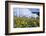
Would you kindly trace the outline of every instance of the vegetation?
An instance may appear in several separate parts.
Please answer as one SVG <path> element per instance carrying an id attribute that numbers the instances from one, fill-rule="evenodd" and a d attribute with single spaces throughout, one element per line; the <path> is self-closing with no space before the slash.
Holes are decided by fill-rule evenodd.
<path id="1" fill-rule="evenodd" d="M 40 21 L 39 17 L 35 18 L 31 18 L 23 17 L 18 17 L 14 16 L 14 28 L 21 28 L 32 27 L 39 27 L 40 25 L 39 19 Z"/>

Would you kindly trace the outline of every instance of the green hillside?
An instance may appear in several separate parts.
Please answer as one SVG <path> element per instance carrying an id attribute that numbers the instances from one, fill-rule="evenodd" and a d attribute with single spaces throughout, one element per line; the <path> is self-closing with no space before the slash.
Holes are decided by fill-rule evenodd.
<path id="1" fill-rule="evenodd" d="M 40 25 L 40 21 L 39 23 L 40 19 L 39 17 L 35 18 L 31 18 L 23 17 L 18 17 L 14 16 L 14 28 L 21 28 L 32 27 L 39 27 Z"/>

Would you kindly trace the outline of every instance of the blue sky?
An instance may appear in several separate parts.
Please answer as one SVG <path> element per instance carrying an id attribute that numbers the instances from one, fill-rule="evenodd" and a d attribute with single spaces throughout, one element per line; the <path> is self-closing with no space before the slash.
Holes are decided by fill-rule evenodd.
<path id="1" fill-rule="evenodd" d="M 28 16 L 26 17 L 32 16 L 33 13 L 31 12 L 37 12 L 41 11 L 37 8 L 13 8 L 13 10 L 14 14 L 13 12 L 14 16 L 20 17 L 18 16 Z"/>

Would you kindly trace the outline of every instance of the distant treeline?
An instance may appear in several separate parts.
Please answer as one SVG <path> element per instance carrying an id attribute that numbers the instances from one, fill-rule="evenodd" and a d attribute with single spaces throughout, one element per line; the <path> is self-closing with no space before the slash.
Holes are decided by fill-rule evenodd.
<path id="1" fill-rule="evenodd" d="M 39 17 L 40 13 L 38 12 L 31 12 L 38 15 Z"/>

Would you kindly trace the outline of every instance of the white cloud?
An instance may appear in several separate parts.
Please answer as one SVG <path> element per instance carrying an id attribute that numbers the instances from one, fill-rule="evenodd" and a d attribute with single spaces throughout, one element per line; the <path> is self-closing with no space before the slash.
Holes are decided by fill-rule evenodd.
<path id="1" fill-rule="evenodd" d="M 17 17 L 21 16 L 20 17 L 26 16 L 24 17 L 35 17 L 35 18 L 39 16 L 37 14 L 33 14 L 31 10 L 30 12 L 30 10 L 26 8 L 27 9 L 23 8 L 16 8 L 15 11 L 17 13 L 14 13 L 18 16 Z"/>

